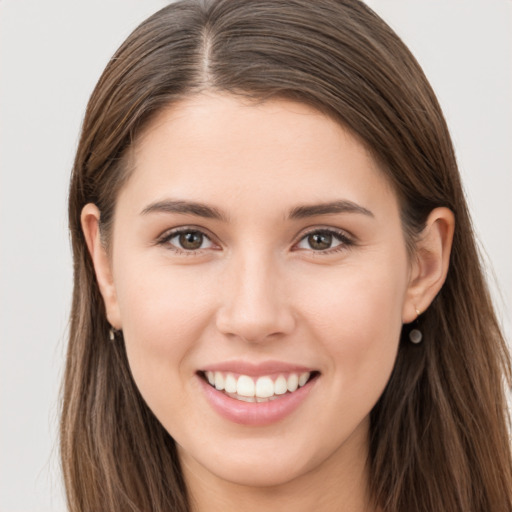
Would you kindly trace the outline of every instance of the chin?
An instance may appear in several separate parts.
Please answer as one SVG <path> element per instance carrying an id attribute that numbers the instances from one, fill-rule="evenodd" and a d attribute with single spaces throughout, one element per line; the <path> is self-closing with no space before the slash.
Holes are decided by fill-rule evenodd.
<path id="1" fill-rule="evenodd" d="M 299 466 L 293 461 L 281 460 L 277 464 L 274 457 L 268 457 L 268 460 L 261 461 L 261 457 L 256 460 L 249 459 L 243 460 L 225 460 L 221 463 L 209 468 L 209 471 L 221 479 L 235 485 L 251 487 L 275 487 L 282 486 L 298 478 L 309 471 L 308 465 Z"/>
<path id="2" fill-rule="evenodd" d="M 183 463 L 183 468 L 193 469 L 199 471 L 205 471 L 217 478 L 235 485 L 253 487 L 275 487 L 287 484 L 313 471 L 327 460 L 331 451 L 331 446 L 319 446 L 312 441 L 307 443 L 302 442 L 290 435 L 287 440 L 286 432 L 282 431 L 273 439 L 260 436 L 249 439 L 231 440 L 227 444 L 219 443 L 212 449 L 204 446 L 194 454 L 181 449 L 180 457 Z"/>

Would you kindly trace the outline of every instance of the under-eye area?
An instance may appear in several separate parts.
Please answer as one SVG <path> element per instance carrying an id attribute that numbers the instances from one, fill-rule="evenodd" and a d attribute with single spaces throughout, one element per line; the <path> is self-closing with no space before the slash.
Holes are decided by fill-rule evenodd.
<path id="1" fill-rule="evenodd" d="M 283 373 L 268 375 L 264 375 L 257 377 L 229 372 L 215 371 L 199 371 L 198 375 L 216 389 L 222 392 L 226 395 L 237 400 L 259 403 L 275 400 L 292 393 L 307 385 L 319 377 L 320 372 L 316 371 L 296 372 Z"/>

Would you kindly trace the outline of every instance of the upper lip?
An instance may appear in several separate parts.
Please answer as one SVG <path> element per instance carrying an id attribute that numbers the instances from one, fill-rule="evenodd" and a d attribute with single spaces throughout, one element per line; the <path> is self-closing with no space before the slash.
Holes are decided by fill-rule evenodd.
<path id="1" fill-rule="evenodd" d="M 208 365 L 200 369 L 200 371 L 205 372 L 209 371 L 228 372 L 252 376 L 258 376 L 279 373 L 299 373 L 316 371 L 315 369 L 301 365 L 279 361 L 275 361 L 271 360 L 258 363 L 254 363 L 238 360 L 233 361 L 229 361 Z"/>

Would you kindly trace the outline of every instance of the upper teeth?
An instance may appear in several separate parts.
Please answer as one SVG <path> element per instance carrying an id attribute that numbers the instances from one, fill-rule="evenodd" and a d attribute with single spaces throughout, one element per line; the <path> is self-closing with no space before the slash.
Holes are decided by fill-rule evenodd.
<path id="1" fill-rule="evenodd" d="M 234 394 L 244 397 L 269 398 L 275 395 L 282 395 L 288 392 L 292 392 L 296 391 L 298 387 L 304 386 L 310 378 L 310 372 L 296 373 L 290 373 L 288 376 L 280 375 L 274 380 L 269 376 L 263 376 L 255 378 L 245 375 L 235 375 L 231 373 L 214 372 L 208 371 L 206 375 L 208 382 L 218 390 L 223 390 L 227 393 Z"/>

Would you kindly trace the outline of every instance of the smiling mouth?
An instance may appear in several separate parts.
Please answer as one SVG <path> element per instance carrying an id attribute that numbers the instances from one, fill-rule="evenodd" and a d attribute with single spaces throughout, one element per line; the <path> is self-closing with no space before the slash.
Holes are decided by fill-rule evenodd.
<path id="1" fill-rule="evenodd" d="M 296 373 L 294 372 L 272 376 L 265 375 L 257 377 L 227 372 L 215 371 L 202 371 L 198 374 L 212 387 L 233 399 L 246 402 L 268 402 L 282 398 L 293 393 L 319 376 L 319 372 L 316 371 Z"/>

